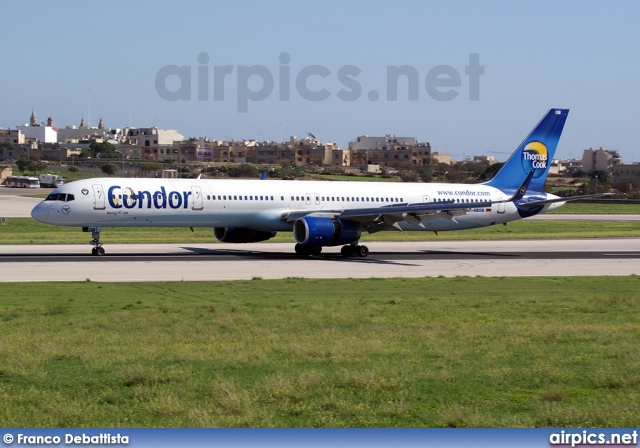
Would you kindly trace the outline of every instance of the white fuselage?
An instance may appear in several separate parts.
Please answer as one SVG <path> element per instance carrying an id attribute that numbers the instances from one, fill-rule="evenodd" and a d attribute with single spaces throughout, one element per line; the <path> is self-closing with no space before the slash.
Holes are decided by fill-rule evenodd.
<path id="1" fill-rule="evenodd" d="M 388 206 L 396 204 L 419 203 L 452 200 L 470 204 L 463 215 L 456 216 L 435 214 L 423 222 L 424 228 L 405 222 L 399 223 L 403 230 L 427 230 L 431 231 L 468 229 L 503 223 L 522 218 L 515 204 L 510 202 L 474 207 L 474 203 L 506 200 L 510 196 L 495 188 L 481 184 L 443 184 L 376 182 L 324 181 L 170 179 L 124 178 L 96 178 L 71 182 L 53 190 L 52 195 L 59 195 L 60 200 L 46 200 L 36 206 L 32 213 L 34 219 L 48 224 L 84 227 L 94 226 L 115 227 L 240 227 L 269 231 L 291 231 L 294 224 L 285 218 L 291 212 L 326 212 Z M 536 198 L 553 198 L 552 194 L 536 193 Z M 542 212 L 562 204 L 545 204 Z"/>

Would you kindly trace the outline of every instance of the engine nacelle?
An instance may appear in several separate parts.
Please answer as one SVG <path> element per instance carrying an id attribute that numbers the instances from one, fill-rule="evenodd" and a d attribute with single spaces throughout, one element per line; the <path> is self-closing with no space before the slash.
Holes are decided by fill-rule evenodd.
<path id="1" fill-rule="evenodd" d="M 264 241 L 271 239 L 276 235 L 276 232 L 255 230 L 247 228 L 226 228 L 216 227 L 213 229 L 214 235 L 219 241 L 227 243 L 250 243 Z"/>
<path id="2" fill-rule="evenodd" d="M 306 216 L 297 219 L 294 223 L 294 227 L 293 231 L 296 242 L 302 245 L 317 246 L 332 246 L 346 244 L 350 244 L 360 239 L 361 231 L 358 224 L 338 218 L 320 217 Z"/>

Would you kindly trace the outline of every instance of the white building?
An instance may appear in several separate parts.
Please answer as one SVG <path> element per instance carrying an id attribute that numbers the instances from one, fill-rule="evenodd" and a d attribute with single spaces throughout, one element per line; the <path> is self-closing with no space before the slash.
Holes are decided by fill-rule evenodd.
<path id="1" fill-rule="evenodd" d="M 46 125 L 42 124 L 43 125 L 38 124 L 35 109 L 32 112 L 30 119 L 30 124 L 26 124 L 22 126 L 15 126 L 24 136 L 25 140 L 30 140 L 45 143 L 57 143 L 57 130 L 53 125 L 53 120 L 50 116 Z"/>
<path id="2" fill-rule="evenodd" d="M 184 141 L 184 136 L 176 130 L 159 129 L 155 127 L 149 128 L 125 128 L 124 133 L 124 143 L 140 147 L 141 151 L 141 158 L 148 160 L 161 160 L 172 157 L 177 157 L 178 151 L 177 147 L 174 148 L 174 142 L 179 142 Z"/>
<path id="3" fill-rule="evenodd" d="M 365 135 L 357 137 L 356 142 L 349 142 L 348 149 L 350 150 L 383 149 L 392 149 L 401 146 L 414 146 L 418 144 L 414 137 L 399 137 L 395 135 L 387 135 L 383 137 L 372 137 Z"/>
<path id="4" fill-rule="evenodd" d="M 58 129 L 58 142 L 62 144 L 76 144 L 81 141 L 85 141 L 93 139 L 102 139 L 116 145 L 121 142 L 123 137 L 123 130 L 118 128 L 110 129 L 105 128 L 101 119 L 97 128 L 95 127 L 89 128 L 84 123 L 84 119 L 82 119 L 79 127 L 73 126 L 67 126 L 63 129 Z"/>

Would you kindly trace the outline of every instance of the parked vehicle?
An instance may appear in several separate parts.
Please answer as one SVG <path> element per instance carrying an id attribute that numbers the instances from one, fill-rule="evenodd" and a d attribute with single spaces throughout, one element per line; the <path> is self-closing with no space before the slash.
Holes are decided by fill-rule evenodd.
<path id="1" fill-rule="evenodd" d="M 6 178 L 5 185 L 6 187 L 25 188 L 40 188 L 40 183 L 38 178 L 25 176 L 9 176 Z"/>
<path id="2" fill-rule="evenodd" d="M 53 174 L 46 174 L 44 173 L 39 176 L 40 187 L 47 187 L 56 188 L 62 186 L 64 182 L 62 176 Z"/>

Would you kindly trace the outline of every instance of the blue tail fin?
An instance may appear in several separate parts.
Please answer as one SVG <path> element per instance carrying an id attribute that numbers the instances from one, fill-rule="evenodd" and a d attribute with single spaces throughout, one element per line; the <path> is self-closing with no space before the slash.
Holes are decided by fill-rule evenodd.
<path id="1" fill-rule="evenodd" d="M 504 190 L 513 190 L 519 187 L 528 174 L 533 170 L 533 175 L 529 187 L 530 191 L 542 191 L 561 133 L 569 111 L 568 109 L 550 109 L 547 113 L 511 156 L 495 177 L 485 184 Z"/>

